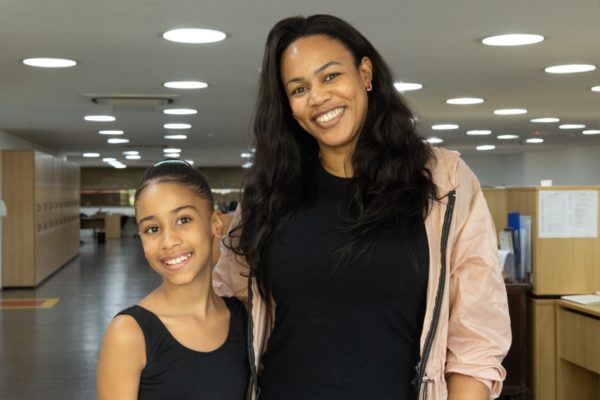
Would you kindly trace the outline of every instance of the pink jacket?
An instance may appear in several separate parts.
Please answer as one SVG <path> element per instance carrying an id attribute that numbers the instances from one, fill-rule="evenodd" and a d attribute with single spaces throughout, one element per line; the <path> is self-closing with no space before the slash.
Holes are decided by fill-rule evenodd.
<path id="1" fill-rule="evenodd" d="M 457 373 L 474 377 L 487 385 L 493 398 L 499 397 L 506 372 L 500 363 L 510 348 L 511 333 L 505 286 L 500 273 L 495 229 L 477 178 L 460 157 L 458 153 L 442 149 L 434 149 L 436 159 L 431 165 L 434 181 L 438 188 L 438 196 L 443 197 L 440 201 L 434 201 L 430 212 L 425 221 L 429 247 L 430 270 L 429 275 L 426 313 L 421 340 L 421 352 L 422 362 L 426 361 L 421 382 L 421 399 L 434 400 L 447 399 L 446 374 Z M 245 302 L 248 298 L 247 265 L 229 250 L 225 248 L 213 272 L 214 288 L 220 296 L 236 296 Z M 253 326 L 254 367 L 259 367 L 260 356 L 264 350 L 269 329 L 266 325 L 265 305 L 259 295 L 254 281 L 251 310 Z M 455 190 L 455 201 L 446 238 L 446 273 L 442 274 L 442 240 L 444 220 L 450 196 L 445 195 Z M 430 333 L 436 302 L 436 296 L 439 296 L 437 323 L 434 332 Z M 442 281 L 443 295 L 437 293 Z M 231 226 L 236 226 L 237 216 L 233 220 Z"/>

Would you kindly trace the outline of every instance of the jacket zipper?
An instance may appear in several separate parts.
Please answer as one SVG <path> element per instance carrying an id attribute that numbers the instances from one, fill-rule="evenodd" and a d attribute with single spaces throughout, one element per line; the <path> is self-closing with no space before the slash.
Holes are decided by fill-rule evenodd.
<path id="1" fill-rule="evenodd" d="M 423 384 L 425 384 L 422 400 L 427 400 L 427 383 L 430 379 L 425 374 L 425 370 L 432 347 L 440 316 L 443 297 L 445 290 L 445 279 L 447 271 L 446 258 L 447 244 L 457 191 L 453 190 L 448 193 L 448 202 L 443 221 L 441 241 L 441 268 L 437 293 L 436 293 L 434 309 L 430 328 L 427 334 L 421 359 L 417 367 L 417 375 L 413 383 L 419 395 L 420 395 Z"/>
<path id="2" fill-rule="evenodd" d="M 256 357 L 254 350 L 253 342 L 254 337 L 253 330 L 253 320 L 252 316 L 253 302 L 252 279 L 252 274 L 248 274 L 248 307 L 247 330 L 247 348 L 251 374 L 251 380 L 250 389 L 254 396 L 254 400 L 258 400 L 260 395 L 260 389 L 258 386 L 257 376 Z"/>

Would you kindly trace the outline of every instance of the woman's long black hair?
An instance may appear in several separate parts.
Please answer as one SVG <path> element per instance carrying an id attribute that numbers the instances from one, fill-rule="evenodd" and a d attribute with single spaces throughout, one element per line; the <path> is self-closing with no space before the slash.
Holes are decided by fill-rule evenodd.
<path id="1" fill-rule="evenodd" d="M 342 263 L 368 250 L 373 243 L 375 233 L 391 221 L 399 223 L 407 236 L 426 217 L 432 199 L 436 198 L 436 191 L 428 165 L 433 156 L 431 149 L 417 134 L 413 115 L 393 86 L 393 79 L 389 68 L 375 49 L 363 35 L 345 21 L 329 15 L 315 15 L 308 17 L 291 17 L 278 22 L 269 33 L 264 54 L 254 121 L 255 149 L 254 164 L 247 176 L 241 202 L 242 214 L 240 223 L 230 234 L 230 245 L 235 253 L 244 256 L 250 268 L 250 274 L 256 278 L 261 297 L 270 304 L 270 292 L 265 282 L 264 257 L 268 241 L 280 225 L 306 204 L 314 190 L 310 164 L 318 154 L 318 144 L 294 119 L 280 77 L 281 56 L 287 47 L 298 38 L 316 35 L 324 35 L 337 40 L 351 52 L 357 69 L 363 57 L 369 57 L 373 66 L 372 90 L 368 95 L 368 109 L 366 119 L 351 159 L 353 174 L 351 185 L 352 198 L 350 206 L 353 216 L 347 227 L 351 239 L 335 258 Z"/>

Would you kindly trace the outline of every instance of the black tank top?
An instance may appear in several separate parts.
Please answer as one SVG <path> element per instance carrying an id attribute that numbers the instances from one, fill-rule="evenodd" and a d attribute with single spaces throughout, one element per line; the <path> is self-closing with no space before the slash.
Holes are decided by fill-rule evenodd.
<path id="1" fill-rule="evenodd" d="M 215 350 L 208 352 L 194 351 L 182 345 L 174 338 L 156 315 L 145 308 L 136 305 L 118 313 L 133 317 L 141 328 L 145 339 L 147 363 L 142 370 L 138 396 L 139 400 L 170 399 L 187 400 L 185 399 L 243 400 L 248 385 L 249 365 L 247 354 L 245 327 L 246 313 L 244 306 L 235 298 L 223 298 L 230 312 L 230 322 L 228 336 L 224 344 Z"/>
<path id="2" fill-rule="evenodd" d="M 315 167 L 316 199 L 286 222 L 275 232 L 266 252 L 266 280 L 275 301 L 275 326 L 262 359 L 264 367 L 260 376 L 261 400 L 366 400 L 414 400 L 418 396 L 411 384 L 419 358 L 419 344 L 425 311 L 429 256 L 424 222 L 415 225 L 413 236 L 402 235 L 399 224 L 392 222 L 379 231 L 370 233 L 376 242 L 370 253 L 357 256 L 344 266 L 334 266 L 334 254 L 349 238 L 349 233 L 343 229 L 349 218 L 350 180 L 329 175 L 317 161 Z"/>

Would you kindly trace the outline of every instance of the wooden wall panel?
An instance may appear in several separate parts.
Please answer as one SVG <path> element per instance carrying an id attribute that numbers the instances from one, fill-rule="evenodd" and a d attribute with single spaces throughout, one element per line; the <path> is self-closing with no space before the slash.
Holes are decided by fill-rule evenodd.
<path id="1" fill-rule="evenodd" d="M 4 286 L 21 286 L 30 284 L 34 278 L 34 233 L 35 217 L 33 209 L 34 195 L 34 185 L 33 152 L 14 150 L 12 151 L 3 151 L 2 158 L 3 177 L 2 182 L 2 196 L 7 208 L 7 216 L 3 221 L 2 227 L 3 255 L 3 274 L 2 281 Z"/>
<path id="2" fill-rule="evenodd" d="M 2 154 L 3 192 L 4 199 L 7 203 L 8 215 L 3 222 L 3 286 L 8 287 L 34 287 L 79 253 L 79 167 L 49 155 L 29 150 L 4 150 Z"/>

